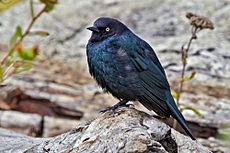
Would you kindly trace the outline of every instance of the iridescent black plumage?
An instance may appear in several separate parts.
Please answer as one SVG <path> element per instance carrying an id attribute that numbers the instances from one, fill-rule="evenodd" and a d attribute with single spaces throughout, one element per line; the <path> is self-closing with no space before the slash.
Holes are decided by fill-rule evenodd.
<path id="1" fill-rule="evenodd" d="M 168 117 L 171 115 L 178 121 L 192 139 L 195 139 L 192 134 L 184 118 L 178 109 L 171 95 L 170 88 L 164 70 L 151 46 L 132 32 L 122 23 L 115 19 L 107 18 L 99 18 L 95 22 L 93 27 L 87 28 L 93 32 L 92 35 L 87 45 L 87 55 L 90 74 L 93 76 L 101 87 L 109 92 L 120 100 L 128 101 L 131 100 L 138 100 L 147 108 L 154 111 L 159 115 L 164 117 Z"/>

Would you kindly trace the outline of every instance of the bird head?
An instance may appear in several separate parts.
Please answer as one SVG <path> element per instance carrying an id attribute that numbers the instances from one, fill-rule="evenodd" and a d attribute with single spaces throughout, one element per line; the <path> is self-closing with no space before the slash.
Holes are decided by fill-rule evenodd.
<path id="1" fill-rule="evenodd" d="M 104 17 L 100 17 L 102 18 L 98 18 L 94 23 L 93 26 L 86 28 L 91 31 L 92 31 L 92 34 L 90 40 L 89 38 L 89 42 L 93 43 L 95 42 L 99 42 L 104 40 L 110 37 L 115 35 L 119 35 L 121 34 L 128 29 L 124 24 L 117 20 L 112 18 Z"/>

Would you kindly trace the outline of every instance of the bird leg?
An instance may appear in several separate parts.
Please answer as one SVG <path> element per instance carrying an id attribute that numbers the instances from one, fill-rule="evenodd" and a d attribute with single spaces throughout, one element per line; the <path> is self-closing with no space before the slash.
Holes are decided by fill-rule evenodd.
<path id="1" fill-rule="evenodd" d="M 102 113 L 104 113 L 104 112 L 112 110 L 113 111 L 118 108 L 121 107 L 125 107 L 130 106 L 125 104 L 129 101 L 127 100 L 122 100 L 120 101 L 116 104 L 110 107 L 108 107 L 99 111 Z"/>

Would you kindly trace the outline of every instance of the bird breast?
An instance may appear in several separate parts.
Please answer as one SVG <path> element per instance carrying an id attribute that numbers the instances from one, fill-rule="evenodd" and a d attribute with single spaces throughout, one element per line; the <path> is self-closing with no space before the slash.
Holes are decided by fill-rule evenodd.
<path id="1" fill-rule="evenodd" d="M 126 51 L 122 49 L 110 48 L 105 49 L 105 48 L 98 49 L 98 47 L 95 49 L 89 49 L 88 51 L 90 55 L 88 55 L 88 59 L 89 69 L 91 74 L 96 80 L 99 85 L 103 88 L 107 90 L 111 93 L 116 97 L 124 99 L 130 98 L 134 97 L 134 93 L 130 88 L 134 90 L 138 88 L 138 84 L 137 74 L 135 71 L 134 67 L 130 63 L 129 58 Z"/>

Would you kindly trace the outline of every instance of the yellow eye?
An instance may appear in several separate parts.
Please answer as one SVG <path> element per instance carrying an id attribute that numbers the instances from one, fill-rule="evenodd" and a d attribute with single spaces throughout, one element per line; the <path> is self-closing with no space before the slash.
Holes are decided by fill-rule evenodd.
<path id="1" fill-rule="evenodd" d="M 106 27 L 105 31 L 108 32 L 110 31 L 110 28 L 108 27 Z"/>

